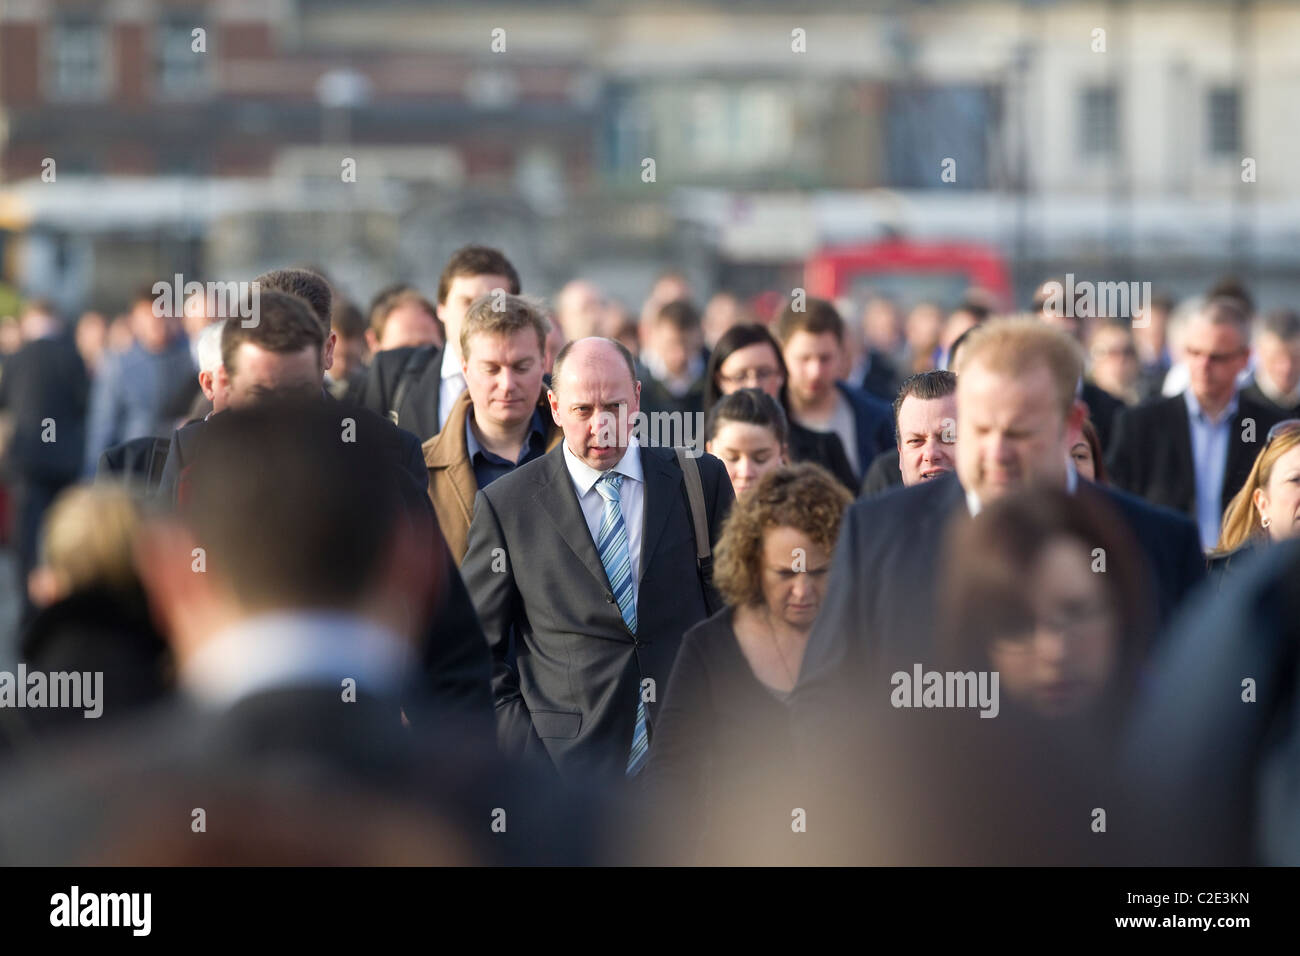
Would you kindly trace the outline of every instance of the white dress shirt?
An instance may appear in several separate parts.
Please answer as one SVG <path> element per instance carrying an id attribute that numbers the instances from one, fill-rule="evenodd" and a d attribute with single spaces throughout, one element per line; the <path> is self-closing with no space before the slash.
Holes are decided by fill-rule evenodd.
<path id="1" fill-rule="evenodd" d="M 453 405 L 467 386 L 461 367 L 461 358 L 455 354 L 449 345 L 444 347 L 442 359 L 439 404 L 439 430 L 445 425 Z"/>
<path id="2" fill-rule="evenodd" d="M 207 706 L 223 708 L 260 691 L 281 687 L 330 686 L 342 694 L 344 678 L 355 679 L 358 695 L 398 691 L 402 678 L 413 663 L 411 645 L 369 619 L 341 612 L 328 611 L 273 612 L 252 617 L 218 633 L 183 663 L 178 674 L 180 686 L 192 697 Z"/>
<path id="3" fill-rule="evenodd" d="M 639 582 L 644 521 L 644 477 L 639 447 L 634 437 L 629 437 L 629 443 L 621 460 L 609 470 L 624 475 L 620 491 L 620 510 L 626 528 L 633 581 Z M 563 453 L 570 477 L 593 542 L 597 542 L 604 509 L 604 499 L 595 488 L 596 482 L 604 473 L 592 468 L 573 454 L 565 441 Z M 638 591 L 633 588 L 634 600 Z"/>

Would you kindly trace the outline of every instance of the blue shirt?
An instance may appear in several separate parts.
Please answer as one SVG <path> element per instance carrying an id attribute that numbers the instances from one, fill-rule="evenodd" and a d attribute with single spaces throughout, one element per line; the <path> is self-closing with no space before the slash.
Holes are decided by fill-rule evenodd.
<path id="1" fill-rule="evenodd" d="M 1220 533 L 1222 514 L 1221 500 L 1233 420 L 1239 407 L 1236 393 L 1218 419 L 1212 419 L 1201 408 L 1191 390 L 1187 389 L 1183 394 L 1187 407 L 1190 427 L 1196 490 L 1195 518 L 1199 529 L 1202 547 L 1208 551 L 1216 546 Z"/>
<path id="2" fill-rule="evenodd" d="M 521 448 L 519 460 L 511 462 L 483 448 L 475 436 L 472 425 L 473 419 L 472 412 L 466 416 L 466 447 L 479 490 L 518 467 L 540 456 L 545 451 L 546 431 L 539 410 L 535 410 L 530 423 L 530 430 Z"/>

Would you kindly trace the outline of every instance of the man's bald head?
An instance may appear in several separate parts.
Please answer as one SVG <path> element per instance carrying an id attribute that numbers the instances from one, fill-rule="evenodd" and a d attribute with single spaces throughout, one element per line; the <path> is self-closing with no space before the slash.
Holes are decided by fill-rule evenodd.
<path id="1" fill-rule="evenodd" d="M 554 419 L 564 432 L 567 446 L 574 455 L 598 471 L 605 471 L 620 461 L 626 448 L 635 416 L 639 411 L 640 382 L 636 381 L 633 361 L 626 347 L 614 340 L 597 337 L 588 337 L 568 343 L 556 358 L 552 373 L 552 386 L 548 393 Z"/>

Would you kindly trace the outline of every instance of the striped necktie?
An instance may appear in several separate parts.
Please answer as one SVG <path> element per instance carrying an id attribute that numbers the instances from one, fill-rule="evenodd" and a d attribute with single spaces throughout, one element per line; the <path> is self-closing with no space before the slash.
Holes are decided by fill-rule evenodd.
<path id="1" fill-rule="evenodd" d="M 620 509 L 620 490 L 624 475 L 608 472 L 600 477 L 594 486 L 605 502 L 596 544 L 600 558 L 625 624 L 634 636 L 637 631 L 637 613 L 635 603 L 635 584 L 632 574 L 627 531 Z M 626 770 L 627 776 L 633 776 L 644 766 L 648 753 L 648 712 L 638 684 L 636 720 Z"/>

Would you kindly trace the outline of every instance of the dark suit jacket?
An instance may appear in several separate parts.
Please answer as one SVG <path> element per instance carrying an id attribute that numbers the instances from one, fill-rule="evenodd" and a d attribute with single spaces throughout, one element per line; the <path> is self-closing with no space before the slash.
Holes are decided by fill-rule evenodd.
<path id="1" fill-rule="evenodd" d="M 489 719 L 489 662 L 481 628 L 462 580 L 440 531 L 438 536 L 445 553 L 448 578 L 445 597 L 431 623 L 425 649 L 425 666 L 436 702 L 447 705 L 474 724 L 486 727 Z M 420 445 L 415 436 L 358 407 L 335 402 L 341 416 L 356 418 L 357 428 L 379 428 L 390 452 L 389 465 L 395 469 L 408 507 L 430 513 L 437 527 L 427 492 L 428 474 Z M 191 467 L 200 451 L 205 421 L 189 423 L 175 432 L 158 495 L 167 503 L 176 503 L 185 470 Z"/>
<path id="2" fill-rule="evenodd" d="M 1296 703 L 1300 698 L 1300 541 L 1252 549 L 1221 588 L 1207 586 L 1185 607 L 1172 628 L 1178 639 L 1165 641 L 1151 667 L 1129 727 L 1126 768 L 1146 812 L 1138 822 L 1146 849 L 1142 863 L 1185 866 L 1300 865 L 1300 731 Z M 1246 678 L 1253 680 L 1253 700 L 1246 702 Z"/>
<path id="3" fill-rule="evenodd" d="M 171 439 L 147 436 L 111 446 L 100 455 L 95 478 L 96 482 L 119 481 L 140 488 L 147 494 L 154 495 L 158 490 L 171 446 Z"/>
<path id="4" fill-rule="evenodd" d="M 1114 484 L 1155 504 L 1195 516 L 1196 498 L 1196 478 L 1189 419 L 1184 398 L 1182 394 L 1139 405 L 1119 415 L 1107 459 L 1107 469 Z M 1275 407 L 1258 404 L 1244 394 L 1239 396 L 1238 411 L 1231 424 L 1221 501 L 1221 512 L 1245 482 L 1256 456 L 1263 446 L 1267 432 L 1282 417 Z M 1243 423 L 1248 417 L 1255 420 L 1255 437 L 1253 442 L 1242 441 Z"/>
<path id="5" fill-rule="evenodd" d="M 1283 419 L 1300 416 L 1300 404 L 1293 405 L 1288 407 L 1279 405 L 1266 396 L 1257 383 L 1252 381 L 1250 385 L 1242 389 L 1241 394 L 1255 403 L 1275 410 Z"/>
<path id="6" fill-rule="evenodd" d="M 860 494 L 863 498 L 903 485 L 899 455 L 896 447 L 880 452 L 872 461 L 863 480 Z"/>
<path id="7" fill-rule="evenodd" d="M 800 739 L 807 741 L 820 736 L 842 702 L 841 694 L 855 685 L 860 696 L 862 675 L 888 673 L 933 659 L 933 633 L 938 620 L 937 572 L 944 552 L 944 537 L 951 521 L 967 514 L 964 490 L 955 474 L 856 501 L 846 513 L 832 563 L 826 597 L 809 639 L 792 704 L 798 719 Z M 1183 516 L 1150 506 L 1127 494 L 1080 480 L 1079 494 L 1102 495 L 1124 520 L 1144 552 L 1154 588 L 1157 621 L 1164 622 L 1182 600 L 1206 575 L 1195 524 Z"/>
<path id="8" fill-rule="evenodd" d="M 825 468 L 851 492 L 856 492 L 858 485 L 857 478 L 838 435 L 834 433 L 815 431 L 790 420 L 788 442 L 789 455 L 792 462 L 812 462 Z"/>
<path id="9" fill-rule="evenodd" d="M 835 386 L 848 401 L 853 411 L 857 436 L 860 476 L 865 473 L 871 462 L 880 452 L 895 445 L 895 427 L 891 405 L 859 389 L 839 381 Z"/>
<path id="10" fill-rule="evenodd" d="M 547 753 L 564 777 L 615 780 L 624 776 L 642 679 L 654 680 L 654 699 L 648 701 L 653 750 L 653 728 L 683 633 L 722 604 L 714 592 L 707 597 L 697 569 L 695 538 L 682 473 L 672 448 L 640 448 L 645 483 L 643 531 L 637 604 L 638 628 L 634 636 L 624 623 L 573 487 L 561 446 L 494 482 L 477 494 L 467 553 L 461 568 L 491 648 L 499 740 L 507 755 Z M 704 490 L 711 540 L 715 542 L 734 495 L 722 462 L 708 454 L 697 459 Z M 513 633 L 518 664 L 508 661 Z"/>
<path id="11" fill-rule="evenodd" d="M 407 347 L 377 352 L 372 358 L 370 367 L 355 396 L 349 395 L 347 399 L 391 421 L 390 412 L 397 411 L 396 425 L 414 433 L 422 443 L 438 433 L 443 349 L 434 345 L 418 347 Z M 404 378 L 407 382 L 399 406 L 394 409 L 398 389 Z"/>
<path id="12" fill-rule="evenodd" d="M 872 347 L 868 352 L 868 362 L 862 378 L 856 386 L 870 395 L 891 405 L 897 395 L 901 382 L 898 371 L 893 362 L 886 354 Z"/>
<path id="13" fill-rule="evenodd" d="M 590 864 L 599 818 L 591 795 L 559 792 L 545 779 L 507 764 L 447 726 L 403 727 L 399 709 L 411 703 L 387 691 L 358 694 L 356 701 L 341 703 L 338 681 L 332 684 L 271 686 L 222 709 L 198 708 L 183 698 L 161 704 L 109 733 L 81 733 L 41 745 L 34 760 L 13 766 L 0 799 L 0 865 L 127 865 L 552 864 Z M 194 807 L 204 807 L 206 831 L 196 836 L 189 827 Z M 495 808 L 503 812 L 504 829 L 492 830 Z M 158 827 L 159 820 L 179 820 L 178 827 Z"/>
<path id="14" fill-rule="evenodd" d="M 1114 425 L 1117 418 L 1126 408 L 1124 402 L 1091 382 L 1084 382 L 1081 397 L 1089 411 L 1089 417 L 1095 428 L 1103 451 L 1109 446 L 1114 430 Z"/>
<path id="15" fill-rule="evenodd" d="M 7 464 L 14 476 L 26 481 L 57 485 L 75 480 L 80 473 L 85 452 L 85 431 L 89 383 L 84 364 L 71 339 L 63 335 L 31 340 L 5 362 L 0 377 L 0 408 L 9 411 L 15 423 L 7 454 Z M 52 435 L 44 424 L 48 419 L 53 423 Z"/>

